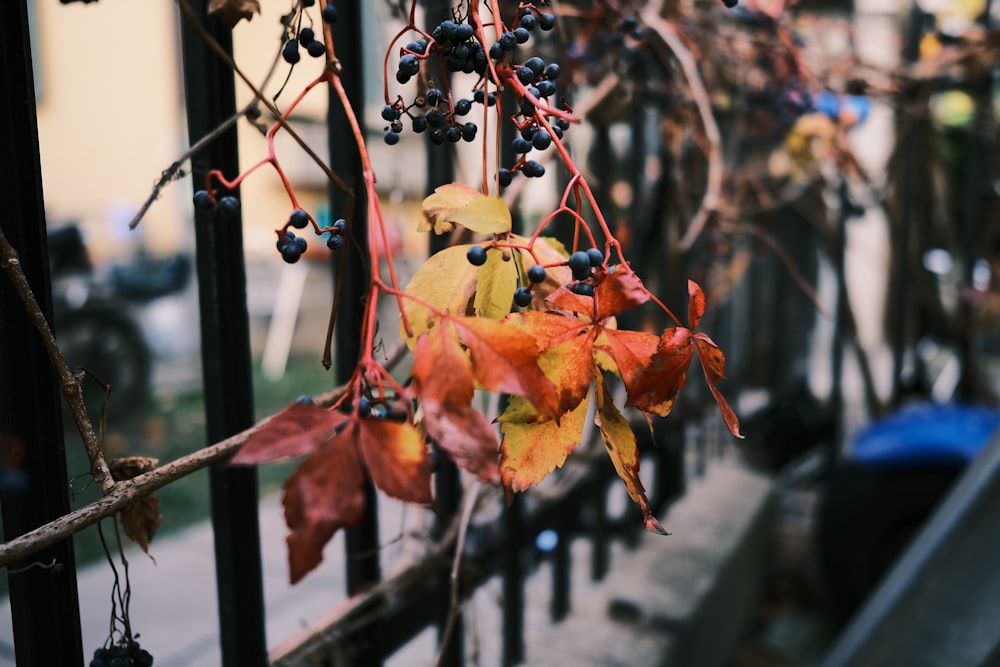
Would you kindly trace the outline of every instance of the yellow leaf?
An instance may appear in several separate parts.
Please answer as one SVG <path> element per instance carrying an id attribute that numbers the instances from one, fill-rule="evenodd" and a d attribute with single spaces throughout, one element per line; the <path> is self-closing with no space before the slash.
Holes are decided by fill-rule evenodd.
<path id="1" fill-rule="evenodd" d="M 470 245 L 460 245 L 447 248 L 428 258 L 412 277 L 404 292 L 419 298 L 443 312 L 462 315 L 472 314 L 473 300 L 479 268 L 470 264 L 466 257 Z M 412 338 L 407 339 L 408 346 L 413 349 L 420 334 L 429 331 L 434 314 L 424 306 L 412 300 L 404 298 L 403 309 L 411 328 Z M 401 335 L 406 338 L 405 328 L 401 325 Z"/>
<path id="2" fill-rule="evenodd" d="M 503 257 L 504 251 L 500 249 L 489 249 L 487 253 L 487 262 L 479 267 L 476 283 L 474 301 L 474 314 L 497 320 L 501 319 L 510 312 L 514 293 L 517 286 L 517 268 L 512 260 L 504 261 Z"/>
<path id="3" fill-rule="evenodd" d="M 627 421 L 614 404 L 603 381 L 602 373 L 597 372 L 595 376 L 595 390 L 597 410 L 595 417 L 595 422 L 599 428 L 608 454 L 612 461 L 616 471 L 625 484 L 628 494 L 640 508 L 643 514 L 646 529 L 661 534 L 668 534 L 653 515 L 651 506 L 645 494 L 644 488 L 639 478 L 639 454 L 635 436 Z"/>
<path id="4" fill-rule="evenodd" d="M 460 224 L 474 232 L 485 234 L 498 234 L 510 232 L 512 227 L 512 220 L 509 208 L 500 197 L 480 195 L 446 217 L 449 222 Z"/>
<path id="5" fill-rule="evenodd" d="M 541 417 L 527 399 L 516 396 L 510 399 L 507 409 L 499 419 L 504 438 L 501 444 L 502 455 L 500 465 L 502 481 L 508 497 L 539 483 L 555 469 L 562 466 L 568 456 L 580 441 L 589 405 L 589 400 L 583 400 L 572 410 L 564 414 L 558 422 L 554 420 L 538 421 Z"/>
<path id="6" fill-rule="evenodd" d="M 474 232 L 488 234 L 508 233 L 511 229 L 512 223 L 510 211 L 504 202 L 499 197 L 483 195 L 475 189 L 460 183 L 452 183 L 438 187 L 433 194 L 423 200 L 421 220 L 418 226 L 418 231 L 429 231 L 433 229 L 438 235 L 452 230 L 459 223 Z"/>

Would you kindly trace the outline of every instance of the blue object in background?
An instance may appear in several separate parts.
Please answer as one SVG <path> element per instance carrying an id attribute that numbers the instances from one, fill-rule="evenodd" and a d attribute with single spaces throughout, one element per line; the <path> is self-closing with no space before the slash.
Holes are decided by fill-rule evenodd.
<path id="1" fill-rule="evenodd" d="M 839 95 L 823 90 L 813 96 L 813 107 L 816 112 L 821 113 L 838 122 L 848 122 L 852 125 L 865 123 L 871 111 L 871 101 L 868 97 L 856 95 Z M 849 114 L 849 118 L 845 118 L 844 114 Z"/>
<path id="2" fill-rule="evenodd" d="M 881 468 L 951 466 L 958 467 L 967 465 L 987 443 L 1000 426 L 1000 411 L 990 408 L 952 404 L 912 406 L 865 428 L 854 437 L 849 455 L 850 459 L 859 465 Z"/>

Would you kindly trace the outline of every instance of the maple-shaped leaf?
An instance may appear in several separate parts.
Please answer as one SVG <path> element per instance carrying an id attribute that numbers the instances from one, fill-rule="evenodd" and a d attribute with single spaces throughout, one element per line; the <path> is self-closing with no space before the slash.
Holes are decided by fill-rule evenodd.
<path id="1" fill-rule="evenodd" d="M 625 267 L 620 265 L 613 267 L 615 271 L 607 274 L 595 287 L 597 306 L 597 320 L 602 321 L 607 318 L 637 307 L 649 301 L 650 297 L 641 280 L 635 272 Z"/>
<path id="2" fill-rule="evenodd" d="M 432 501 L 431 484 L 431 461 L 427 447 L 420 432 L 411 424 L 376 418 L 361 418 L 356 425 L 358 442 L 366 469 L 375 486 L 394 498 L 410 503 L 427 504 Z"/>
<path id="3" fill-rule="evenodd" d="M 614 404 L 608 392 L 601 373 L 596 373 L 595 378 L 595 393 L 596 407 L 595 422 L 600 430 L 605 447 L 617 473 L 625 484 L 628 494 L 639 507 L 643 514 L 645 528 L 650 531 L 666 535 L 666 531 L 655 517 L 639 477 L 639 454 L 636 439 L 630 425 Z"/>
<path id="4" fill-rule="evenodd" d="M 238 465 L 248 465 L 282 460 L 311 453 L 323 442 L 331 438 L 337 430 L 350 418 L 346 415 L 306 402 L 296 402 L 275 414 L 254 433 L 233 458 L 231 462 Z"/>
<path id="5" fill-rule="evenodd" d="M 354 428 L 345 428 L 328 440 L 323 442 L 317 450 L 300 464 L 285 482 L 283 500 L 285 519 L 290 532 L 287 536 L 290 582 L 295 584 L 323 560 L 323 548 L 339 528 L 351 528 L 359 523 L 365 510 L 364 482 L 365 477 L 355 439 Z"/>
<path id="6" fill-rule="evenodd" d="M 509 252 L 495 249 L 487 251 L 485 264 L 480 266 L 476 275 L 475 293 L 473 303 L 474 314 L 488 318 L 500 320 L 510 312 L 518 279 L 517 267 L 510 257 Z M 506 255 L 507 261 L 503 261 Z"/>
<path id="7" fill-rule="evenodd" d="M 664 417 L 670 413 L 677 394 L 684 385 L 693 350 L 690 344 L 690 330 L 680 329 L 681 344 L 674 342 L 678 329 L 669 329 L 661 336 L 635 331 L 605 329 L 603 333 L 601 349 L 605 350 L 614 361 L 616 372 L 621 376 L 627 391 L 626 406 Z"/>
<path id="8" fill-rule="evenodd" d="M 242 19 L 251 20 L 255 13 L 259 14 L 261 10 L 259 0 L 210 0 L 207 12 L 231 29 Z"/>
<path id="9" fill-rule="evenodd" d="M 161 523 L 160 504 L 158 499 L 151 493 L 138 499 L 124 509 L 117 513 L 116 518 L 122 525 L 123 531 L 127 537 L 139 545 L 142 550 L 148 554 L 149 546 Z M 113 459 L 108 465 L 112 478 L 116 481 L 128 480 L 155 469 L 158 463 L 156 458 L 133 456 Z"/>
<path id="10" fill-rule="evenodd" d="M 500 197 L 484 195 L 475 189 L 461 183 L 453 183 L 440 186 L 422 202 L 421 220 L 418 226 L 418 231 L 428 231 L 432 229 L 439 235 L 452 230 L 456 224 L 460 224 L 474 232 L 488 234 L 508 233 L 511 229 L 512 221 L 509 209 Z"/>
<path id="11" fill-rule="evenodd" d="M 446 323 L 429 334 L 421 335 L 415 348 L 412 372 L 422 411 L 424 429 L 428 436 L 438 444 L 459 467 L 472 473 L 485 482 L 492 483 L 499 481 L 497 462 L 499 444 L 495 429 L 483 414 L 470 406 L 474 393 L 474 381 L 470 359 L 462 349 L 452 326 Z"/>
<path id="12" fill-rule="evenodd" d="M 512 397 L 508 402 L 507 408 L 498 420 L 501 424 L 501 431 L 504 435 L 500 465 L 502 483 L 509 502 L 512 495 L 539 483 L 550 473 L 564 464 L 567 457 L 580 442 L 589 406 L 589 400 L 583 400 L 573 409 L 563 414 L 558 421 L 553 419 L 544 419 L 527 400 L 520 397 Z"/>
<path id="13" fill-rule="evenodd" d="M 475 317 L 449 318 L 455 325 L 461 339 L 470 352 L 475 379 L 487 390 L 523 396 L 529 400 L 541 414 L 549 418 L 556 418 L 561 414 L 557 389 L 539 367 L 539 356 L 541 351 L 534 337 L 521 329 L 497 321 Z"/>

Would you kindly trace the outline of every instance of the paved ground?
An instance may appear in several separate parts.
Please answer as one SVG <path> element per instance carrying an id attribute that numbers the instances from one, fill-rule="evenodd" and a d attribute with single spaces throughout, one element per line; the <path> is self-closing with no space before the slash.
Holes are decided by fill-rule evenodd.
<path id="1" fill-rule="evenodd" d="M 702 479 L 694 480 L 688 494 L 672 508 L 664 520 L 674 533 L 669 539 L 645 534 L 634 552 L 615 548 L 612 575 L 599 585 L 587 578 L 588 545 L 581 540 L 574 543 L 573 554 L 580 566 L 573 569 L 574 612 L 569 621 L 553 627 L 548 618 L 550 571 L 543 563 L 527 586 L 528 664 L 656 665 L 701 607 L 729 554 L 734 554 L 754 516 L 758 515 L 770 487 L 764 479 L 727 464 L 716 464 Z M 211 527 L 205 522 L 152 545 L 156 563 L 134 549 L 128 551 L 132 592 L 131 619 L 143 645 L 154 654 L 158 667 L 215 667 L 219 662 Z M 283 522 L 277 497 L 267 497 L 261 505 L 268 643 L 272 647 L 306 629 L 308 623 L 343 599 L 343 546 L 339 538 L 326 549 L 327 561 L 296 588 L 287 584 Z M 108 564 L 100 563 L 82 569 L 78 576 L 85 647 L 89 651 L 102 643 L 108 629 L 112 575 Z M 468 606 L 471 626 L 479 629 L 469 646 L 483 667 L 499 664 L 499 581 L 485 585 Z M 390 562 L 407 546 L 398 539 L 408 518 L 395 503 L 385 503 L 380 523 L 386 550 L 384 560 Z M 433 664 L 434 632 L 426 632 L 389 663 L 390 667 Z M 0 618 L 0 667 L 15 665 L 9 654 L 11 637 L 9 609 L 4 600 Z"/>

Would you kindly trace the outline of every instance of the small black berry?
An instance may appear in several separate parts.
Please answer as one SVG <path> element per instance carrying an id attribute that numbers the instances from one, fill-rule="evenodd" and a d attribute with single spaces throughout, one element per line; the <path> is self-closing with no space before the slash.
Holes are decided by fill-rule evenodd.
<path id="1" fill-rule="evenodd" d="M 212 202 L 209 193 L 205 190 L 199 190 L 194 193 L 193 199 L 193 203 L 195 207 L 201 210 L 207 210 L 212 208 Z"/>
<path id="2" fill-rule="evenodd" d="M 288 41 L 282 49 L 282 58 L 288 63 L 293 65 L 299 62 L 301 58 L 301 55 L 299 51 L 299 43 L 294 41 Z"/>
<path id="3" fill-rule="evenodd" d="M 332 227 L 334 231 L 338 233 L 342 233 L 346 227 L 346 219 L 340 218 L 333 223 Z"/>
<path id="4" fill-rule="evenodd" d="M 478 245 L 474 245 L 469 248 L 467 252 L 467 259 L 469 263 L 475 266 L 480 266 L 484 265 L 487 259 L 487 254 L 486 249 Z"/>
<path id="5" fill-rule="evenodd" d="M 519 81 L 525 85 L 529 85 L 534 79 L 536 75 L 534 71 L 530 67 L 523 66 L 516 71 L 516 75 Z"/>
<path id="6" fill-rule="evenodd" d="M 306 46 L 315 39 L 315 34 L 314 30 L 310 27 L 303 27 L 299 32 L 297 37 L 299 42 L 302 46 Z"/>
<path id="7" fill-rule="evenodd" d="M 574 283 L 571 289 L 574 293 L 582 296 L 593 297 L 595 292 L 594 287 L 592 284 L 584 282 Z"/>
<path id="8" fill-rule="evenodd" d="M 548 148 L 551 143 L 552 137 L 546 130 L 540 130 L 534 134 L 532 138 L 531 143 L 536 149 L 541 150 Z"/>
<path id="9" fill-rule="evenodd" d="M 386 144 L 390 145 L 394 145 L 398 144 L 400 139 L 400 135 L 396 132 L 390 130 L 385 133 L 384 138 Z"/>
<path id="10" fill-rule="evenodd" d="M 370 400 L 363 396 L 360 396 L 357 401 L 357 406 L 359 414 L 363 416 L 366 416 L 370 414 L 372 408 Z"/>
<path id="11" fill-rule="evenodd" d="M 568 265 L 575 280 L 581 280 L 589 276 L 591 271 L 591 261 L 587 253 L 583 251 L 578 251 L 571 254 L 568 261 Z"/>
<path id="12" fill-rule="evenodd" d="M 524 61 L 524 65 L 532 70 L 537 77 L 542 74 L 545 68 L 545 64 L 543 60 L 537 56 L 535 57 L 531 57 Z"/>
<path id="13" fill-rule="evenodd" d="M 543 266 L 538 264 L 535 264 L 528 269 L 527 274 L 529 281 L 537 284 L 545 281 L 546 277 L 546 272 Z"/>
<path id="14" fill-rule="evenodd" d="M 604 253 L 597 248 L 591 248 L 586 251 L 590 261 L 590 265 L 595 268 L 601 266 L 604 261 Z"/>
<path id="15" fill-rule="evenodd" d="M 463 125 L 461 129 L 462 135 L 462 139 L 467 142 L 471 142 L 475 140 L 476 134 L 477 136 L 478 127 L 475 123 L 469 122 Z"/>
<path id="16" fill-rule="evenodd" d="M 523 28 L 529 31 L 533 30 L 537 26 L 537 22 L 533 15 L 529 14 L 525 14 L 520 18 L 519 23 L 519 27 Z"/>
<path id="17" fill-rule="evenodd" d="M 462 140 L 463 136 L 463 132 L 461 128 L 457 126 L 450 126 L 446 131 L 446 140 L 452 143 L 456 143 Z"/>
<path id="18" fill-rule="evenodd" d="M 513 31 L 513 34 L 517 43 L 522 44 L 526 43 L 530 38 L 530 32 L 523 27 L 519 27 Z"/>
<path id="19" fill-rule="evenodd" d="M 738 0 L 723 0 L 723 3 L 727 8 L 731 9 L 737 6 L 738 2 Z"/>
<path id="20" fill-rule="evenodd" d="M 428 126 L 427 119 L 423 116 L 415 116 L 412 120 L 412 128 L 415 133 L 421 133 L 427 130 Z"/>
<path id="21" fill-rule="evenodd" d="M 387 121 L 391 121 L 395 120 L 399 118 L 399 112 L 396 108 L 391 105 L 385 105 L 381 112 L 381 116 L 383 120 Z"/>
<path id="22" fill-rule="evenodd" d="M 241 208 L 240 200 L 234 196 L 229 195 L 223 197 L 218 200 L 219 213 L 226 219 L 234 219 L 239 216 Z"/>
<path id="23" fill-rule="evenodd" d="M 343 246 L 344 240 L 342 235 L 338 234 L 331 234 L 328 238 L 326 243 L 328 248 L 333 251 L 337 251 Z"/>
<path id="24" fill-rule="evenodd" d="M 561 71 L 560 66 L 556 63 L 551 63 L 546 66 L 543 72 L 545 76 L 548 80 L 553 81 L 559 77 Z"/>
<path id="25" fill-rule="evenodd" d="M 336 7 L 331 3 L 327 3 L 322 10 L 322 19 L 325 23 L 332 24 L 337 22 L 338 18 L 338 13 Z"/>
<path id="26" fill-rule="evenodd" d="M 501 187 L 505 187 L 509 186 L 512 181 L 513 177 L 516 172 L 512 172 L 510 169 L 504 168 L 500 168 L 498 175 L 498 182 Z"/>
<path id="27" fill-rule="evenodd" d="M 436 145 L 440 145 L 444 143 L 446 139 L 446 131 L 440 128 L 435 128 L 430 132 L 429 136 L 432 143 Z"/>
<path id="28" fill-rule="evenodd" d="M 429 88 L 425 94 L 425 99 L 427 104 L 433 107 L 437 106 L 440 101 L 443 94 L 439 89 L 435 88 Z"/>
<path id="29" fill-rule="evenodd" d="M 515 153 L 521 154 L 529 152 L 532 148 L 532 143 L 522 137 L 515 137 L 512 143 L 512 148 Z"/>
<path id="30" fill-rule="evenodd" d="M 464 98 L 459 100 L 455 104 L 455 114 L 461 116 L 467 115 L 471 110 L 472 106 L 472 102 L 469 100 Z"/>
<path id="31" fill-rule="evenodd" d="M 538 16 L 538 27 L 545 31 L 551 30 L 555 26 L 556 20 L 554 14 L 543 13 Z"/>
<path id="32" fill-rule="evenodd" d="M 289 225 L 298 229 L 302 229 L 308 226 L 309 222 L 309 217 L 306 211 L 300 208 L 294 210 L 289 217 Z"/>
<path id="33" fill-rule="evenodd" d="M 513 298 L 515 305 L 522 308 L 529 306 L 532 301 L 532 293 L 527 287 L 518 287 L 515 292 Z"/>
<path id="34" fill-rule="evenodd" d="M 306 45 L 306 50 L 311 57 L 318 58 L 326 54 L 326 48 L 323 42 L 318 40 L 313 40 Z"/>

